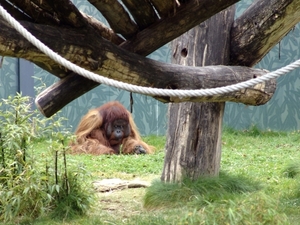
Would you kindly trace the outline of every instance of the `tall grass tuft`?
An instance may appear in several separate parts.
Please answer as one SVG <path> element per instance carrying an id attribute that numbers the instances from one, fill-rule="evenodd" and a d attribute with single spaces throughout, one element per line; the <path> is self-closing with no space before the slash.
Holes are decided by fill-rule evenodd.
<path id="1" fill-rule="evenodd" d="M 144 199 L 144 205 L 147 209 L 151 209 L 171 207 L 179 207 L 183 205 L 187 205 L 197 207 L 205 205 L 210 202 L 217 202 L 232 198 L 234 195 L 239 194 L 256 191 L 260 189 L 261 185 L 257 182 L 241 176 L 237 176 L 229 175 L 223 172 L 217 177 L 202 177 L 195 181 L 193 181 L 187 178 L 180 183 L 164 183 L 160 181 L 155 181 L 147 190 Z"/>
<path id="2" fill-rule="evenodd" d="M 240 225 L 240 224 L 247 225 L 263 225 L 267 224 L 272 225 L 288 225 L 289 223 L 287 216 L 280 211 L 279 202 L 271 197 L 261 192 L 257 192 L 255 193 L 251 193 L 243 194 L 241 198 L 231 199 L 224 200 L 217 203 L 209 203 L 206 207 L 187 213 L 183 216 L 179 220 L 178 224 L 185 224 L 194 225 L 198 224 L 209 225 L 221 224 Z"/>
<path id="3" fill-rule="evenodd" d="M 291 163 L 290 163 L 285 167 L 283 171 L 283 175 L 289 178 L 294 178 L 300 174 L 300 162 L 293 162 Z"/>
<path id="4" fill-rule="evenodd" d="M 61 179 L 63 182 L 60 187 L 60 191 L 56 192 L 54 203 L 54 208 L 50 213 L 52 218 L 61 220 L 70 219 L 78 216 L 82 216 L 86 214 L 90 208 L 91 203 L 92 205 L 93 197 L 92 199 L 93 194 L 92 189 L 87 185 L 82 182 L 84 177 L 79 178 L 83 173 L 78 174 L 73 172 L 74 173 L 68 172 L 68 180 L 66 185 L 65 180 L 65 176 Z"/>

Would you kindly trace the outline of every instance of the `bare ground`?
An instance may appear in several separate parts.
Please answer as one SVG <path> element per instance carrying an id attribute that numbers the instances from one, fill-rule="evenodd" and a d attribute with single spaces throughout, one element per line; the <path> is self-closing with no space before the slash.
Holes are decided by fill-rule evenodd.
<path id="1" fill-rule="evenodd" d="M 139 187 L 137 188 L 132 188 L 118 189 L 110 191 L 104 192 L 97 192 L 97 196 L 96 209 L 92 211 L 94 211 L 94 213 L 99 215 L 109 223 L 113 224 L 117 221 L 123 221 L 131 217 L 136 215 L 143 214 L 145 210 L 143 206 L 143 198 L 145 194 L 146 188 L 144 187 Z M 142 180 L 142 181 L 151 183 L 152 179 L 158 179 L 158 177 L 150 177 Z"/>

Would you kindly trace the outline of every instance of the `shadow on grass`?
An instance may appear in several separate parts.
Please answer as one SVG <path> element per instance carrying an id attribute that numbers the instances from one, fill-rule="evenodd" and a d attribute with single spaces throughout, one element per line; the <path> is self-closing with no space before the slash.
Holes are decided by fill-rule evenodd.
<path id="1" fill-rule="evenodd" d="M 280 207 L 280 201 L 264 193 L 262 185 L 258 182 L 245 177 L 232 175 L 223 172 L 217 177 L 202 177 L 195 181 L 185 179 L 180 183 L 164 183 L 160 181 L 155 181 L 147 190 L 144 199 L 144 204 L 145 208 L 158 214 L 157 220 L 163 221 L 159 224 L 186 224 L 195 225 L 201 224 L 205 225 L 218 224 L 228 224 L 232 225 L 249 224 L 255 224 L 260 225 L 264 224 L 281 225 L 289 224 L 288 217 L 282 211 Z M 140 225 L 145 224 L 142 219 L 136 218 Z M 171 223 L 165 220 L 174 221 Z"/>
<path id="2" fill-rule="evenodd" d="M 285 166 L 285 168 L 283 170 L 283 174 L 285 177 L 292 178 L 297 178 L 295 177 L 299 176 L 300 172 L 300 162 L 298 161 L 294 162 L 292 162 Z"/>
<path id="3" fill-rule="evenodd" d="M 227 199 L 233 199 L 237 195 L 249 192 L 254 192 L 261 189 L 263 187 L 257 182 L 245 177 L 230 175 L 222 171 L 218 177 L 202 177 L 195 181 L 193 181 L 187 178 L 180 183 L 164 183 L 160 181 L 154 181 L 151 186 L 147 190 L 144 199 L 144 204 L 145 208 L 150 209 L 165 208 L 172 207 L 189 206 L 198 208 L 213 202 L 223 201 Z"/>

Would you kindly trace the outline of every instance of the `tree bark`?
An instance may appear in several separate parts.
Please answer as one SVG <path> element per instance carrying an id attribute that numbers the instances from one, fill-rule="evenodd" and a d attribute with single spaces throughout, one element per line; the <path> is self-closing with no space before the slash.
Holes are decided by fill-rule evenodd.
<path id="1" fill-rule="evenodd" d="M 179 104 L 170 104 L 168 113 L 169 117 L 166 146 L 166 155 L 161 180 L 165 182 L 176 182 L 181 181 L 185 176 L 194 180 L 203 175 L 218 175 L 220 167 L 221 151 L 221 133 L 223 116 L 225 103 L 181 103 Z M 172 42 L 172 48 L 174 52 L 173 59 L 174 63 L 191 66 L 200 66 L 222 64 L 229 64 L 229 58 L 230 29 L 234 18 L 235 7 L 230 7 L 196 27 Z"/>
<path id="2" fill-rule="evenodd" d="M 252 66 L 259 62 L 292 28 L 300 21 L 299 13 L 300 7 L 300 0 L 286 0 L 282 1 L 274 0 L 268 0 L 264 1 L 255 1 L 240 17 L 236 19 L 232 27 L 231 36 L 230 64 L 235 65 Z"/>

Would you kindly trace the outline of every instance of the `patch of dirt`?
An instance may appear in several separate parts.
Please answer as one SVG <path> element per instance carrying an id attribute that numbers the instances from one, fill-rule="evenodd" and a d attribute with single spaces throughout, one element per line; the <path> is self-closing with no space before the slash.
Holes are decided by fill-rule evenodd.
<path id="1" fill-rule="evenodd" d="M 143 198 L 146 191 L 146 187 L 148 187 L 153 179 L 158 179 L 158 177 L 152 178 L 148 180 L 135 179 L 131 181 L 126 180 L 114 179 L 106 179 L 99 181 L 93 182 L 97 193 L 97 207 L 96 211 L 109 220 L 110 217 L 112 221 L 122 220 L 121 221 L 132 216 L 142 214 L 145 210 L 143 207 Z M 108 184 L 106 187 L 102 184 Z M 117 187 L 112 189 L 112 186 Z"/>
<path id="2" fill-rule="evenodd" d="M 138 215 L 143 213 L 145 209 L 143 207 L 143 197 L 145 194 L 145 188 L 134 188 L 132 189 L 128 189 L 118 190 L 106 192 L 98 192 L 97 195 L 98 198 L 97 203 L 97 214 L 101 216 L 106 222 L 113 222 L 114 224 L 118 221 L 123 221 L 133 216 Z"/>
<path id="3" fill-rule="evenodd" d="M 143 181 L 139 179 L 135 179 L 130 181 L 128 180 L 124 180 L 116 178 L 112 179 L 105 179 L 93 182 L 94 190 L 95 188 L 96 192 L 105 192 L 117 190 L 121 190 L 129 188 L 143 188 L 148 187 L 150 186 L 150 182 L 146 181 Z"/>

